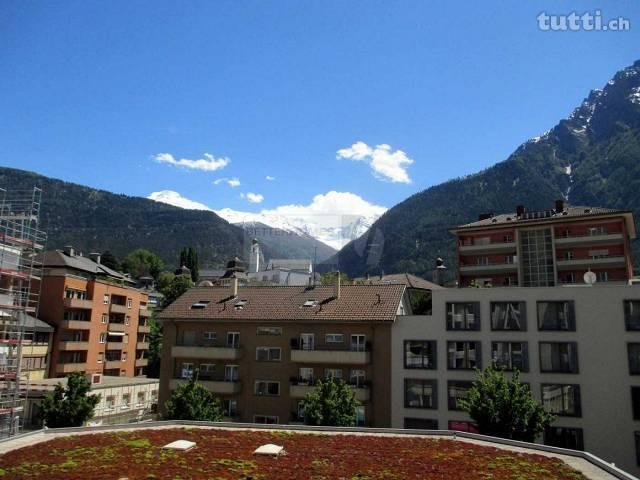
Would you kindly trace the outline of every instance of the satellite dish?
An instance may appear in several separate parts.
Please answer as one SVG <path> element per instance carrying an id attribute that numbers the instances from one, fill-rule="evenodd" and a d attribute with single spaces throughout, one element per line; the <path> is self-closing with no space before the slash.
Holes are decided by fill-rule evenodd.
<path id="1" fill-rule="evenodd" d="M 583 279 L 586 284 L 591 285 L 595 284 L 597 280 L 596 274 L 590 270 L 583 275 Z"/>

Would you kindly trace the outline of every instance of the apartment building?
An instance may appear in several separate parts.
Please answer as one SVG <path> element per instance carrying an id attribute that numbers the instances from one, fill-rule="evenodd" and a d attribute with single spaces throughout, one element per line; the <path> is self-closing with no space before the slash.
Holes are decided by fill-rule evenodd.
<path id="1" fill-rule="evenodd" d="M 584 274 L 591 269 L 599 283 L 625 283 L 634 275 L 630 257 L 630 240 L 637 238 L 632 212 L 604 208 L 568 206 L 562 201 L 557 201 L 552 209 L 540 211 L 528 211 L 524 206 L 518 206 L 515 213 L 495 215 L 491 213 L 480 215 L 478 221 L 450 230 L 457 236 L 458 286 L 478 285 L 539 287 L 581 283 Z"/>
<path id="2" fill-rule="evenodd" d="M 41 320 L 29 315 L 25 321 L 25 332 L 22 344 L 22 362 L 21 369 L 28 378 L 30 382 L 34 380 L 40 380 L 48 377 L 50 361 L 51 349 L 53 339 L 54 329 L 52 326 Z"/>
<path id="3" fill-rule="evenodd" d="M 163 347 L 159 402 L 161 411 L 172 390 L 198 372 L 201 383 L 222 399 L 227 417 L 244 422 L 271 423 L 304 422 L 301 400 L 311 391 L 316 380 L 325 377 L 341 378 L 351 386 L 361 404 L 358 410 L 358 425 L 385 427 L 390 426 L 391 344 L 391 328 L 397 315 L 408 309 L 405 285 L 344 285 L 308 287 L 288 286 L 238 287 L 235 280 L 230 287 L 199 287 L 189 290 L 159 315 L 163 325 Z"/>
<path id="4" fill-rule="evenodd" d="M 69 246 L 64 249 L 46 252 L 43 257 L 44 271 L 42 279 L 40 318 L 53 325 L 56 329 L 52 346 L 50 377 L 63 377 L 71 372 L 100 373 L 110 376 L 144 376 L 148 360 L 149 336 L 150 328 L 147 321 L 150 315 L 147 305 L 148 299 L 147 293 L 133 287 L 134 283 L 122 274 L 101 264 L 99 254 L 92 254 L 87 258 Z"/>
<path id="5" fill-rule="evenodd" d="M 475 371 L 494 363 L 509 370 L 519 369 L 522 381 L 528 383 L 535 398 L 557 415 L 556 421 L 539 441 L 551 445 L 588 451 L 631 472 L 640 474 L 640 286 L 598 284 L 564 286 L 553 288 L 463 288 L 433 290 L 432 315 L 398 316 L 392 331 L 391 425 L 397 428 L 420 428 L 474 431 L 475 427 L 466 414 L 458 409 L 457 400 L 465 394 L 475 377 Z"/>

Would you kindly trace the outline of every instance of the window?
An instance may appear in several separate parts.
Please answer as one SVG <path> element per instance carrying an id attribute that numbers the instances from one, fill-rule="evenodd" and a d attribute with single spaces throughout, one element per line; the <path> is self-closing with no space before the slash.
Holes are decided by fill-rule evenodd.
<path id="1" fill-rule="evenodd" d="M 413 418 L 405 417 L 404 420 L 404 429 L 415 429 L 434 430 L 438 430 L 438 421 L 434 419 Z"/>
<path id="2" fill-rule="evenodd" d="M 127 352 L 122 352 L 121 359 L 121 361 L 125 362 L 127 359 Z"/>
<path id="3" fill-rule="evenodd" d="M 194 367 L 193 363 L 182 363 L 181 368 L 180 374 L 180 378 L 186 379 L 190 379 L 192 377 L 193 373 Z"/>
<path id="4" fill-rule="evenodd" d="M 358 427 L 362 427 L 366 426 L 366 411 L 364 406 L 357 406 L 356 409 L 356 426 Z"/>
<path id="5" fill-rule="evenodd" d="M 151 398 L 153 402 L 157 401 L 158 397 L 158 391 L 156 390 L 152 390 L 151 393 Z"/>
<path id="6" fill-rule="evenodd" d="M 456 341 L 447 343 L 448 359 L 448 369 L 472 369 L 481 368 L 480 355 L 480 342 L 462 341 Z"/>
<path id="7" fill-rule="evenodd" d="M 137 406 L 143 406 L 145 402 L 145 392 L 138 392 L 137 395 Z"/>
<path id="8" fill-rule="evenodd" d="M 228 348 L 239 348 L 240 346 L 240 333 L 238 332 L 227 332 L 227 340 L 226 344 Z"/>
<path id="9" fill-rule="evenodd" d="M 109 304 L 109 296 L 108 294 L 104 294 L 103 299 L 103 304 Z"/>
<path id="10" fill-rule="evenodd" d="M 447 315 L 447 330 L 480 330 L 480 304 L 477 302 L 470 302 L 466 303 L 446 303 Z"/>
<path id="11" fill-rule="evenodd" d="M 336 368 L 327 368 L 324 370 L 325 378 L 327 379 L 331 378 L 338 379 L 342 379 L 343 374 L 342 369 Z"/>
<path id="12" fill-rule="evenodd" d="M 265 381 L 259 380 L 255 381 L 254 390 L 254 395 L 269 396 L 276 396 L 280 395 L 280 383 L 276 381 Z"/>
<path id="13" fill-rule="evenodd" d="M 204 333 L 204 339 L 207 341 L 211 342 L 216 341 L 217 337 L 217 335 L 215 331 L 207 331 L 205 332 Z"/>
<path id="14" fill-rule="evenodd" d="M 115 396 L 111 395 L 109 396 L 107 396 L 105 400 L 105 408 L 108 410 L 112 410 L 115 406 Z"/>
<path id="15" fill-rule="evenodd" d="M 566 331 L 575 331 L 575 313 L 573 301 L 554 301 L 550 302 L 537 302 L 538 326 L 539 330 Z"/>
<path id="16" fill-rule="evenodd" d="M 625 319 L 626 329 L 629 331 L 636 331 L 640 330 L 640 300 L 625 300 L 624 303 Z"/>
<path id="17" fill-rule="evenodd" d="M 448 410 L 460 410 L 458 404 L 458 400 L 464 398 L 467 392 L 472 386 L 473 382 L 471 381 L 448 381 L 447 389 L 448 395 Z"/>
<path id="18" fill-rule="evenodd" d="M 103 324 L 107 324 L 108 322 L 108 315 L 103 313 L 101 317 L 101 323 Z"/>
<path id="19" fill-rule="evenodd" d="M 640 375 L 640 343 L 627 343 L 628 355 L 629 373 L 632 375 Z"/>
<path id="20" fill-rule="evenodd" d="M 257 327 L 257 335 L 279 336 L 282 335 L 282 327 Z"/>
<path id="21" fill-rule="evenodd" d="M 344 335 L 342 334 L 326 334 L 325 337 L 325 343 L 329 344 L 332 343 L 344 343 Z"/>
<path id="22" fill-rule="evenodd" d="M 126 325 L 130 325 L 130 316 L 127 315 L 125 318 L 125 320 L 124 324 Z"/>
<path id="23" fill-rule="evenodd" d="M 520 231 L 519 235 L 520 251 L 520 259 L 522 268 L 523 286 L 527 287 L 542 286 L 555 286 L 554 257 L 551 229 L 545 228 L 546 229 L 524 230 Z"/>
<path id="24" fill-rule="evenodd" d="M 129 298 L 127 300 L 127 308 L 132 308 L 132 300 L 133 299 Z"/>
<path id="25" fill-rule="evenodd" d="M 256 361 L 281 361 L 281 347 L 256 347 Z"/>
<path id="26" fill-rule="evenodd" d="M 226 399 L 224 400 L 223 401 L 223 412 L 225 416 L 229 417 L 233 417 L 237 416 L 237 400 L 233 399 Z"/>
<path id="27" fill-rule="evenodd" d="M 215 364 L 207 363 L 201 363 L 199 366 L 199 378 L 206 379 L 212 379 L 215 373 Z"/>
<path id="28" fill-rule="evenodd" d="M 492 302 L 490 306 L 491 312 L 491 330 L 503 330 L 526 331 L 527 329 L 526 318 L 526 306 L 524 302 Z"/>
<path id="29" fill-rule="evenodd" d="M 596 274 L 596 278 L 597 282 L 607 282 L 609 281 L 608 272 L 606 271 L 597 271 Z"/>
<path id="30" fill-rule="evenodd" d="M 104 361 L 104 353 L 102 352 L 98 352 L 97 361 L 97 363 L 103 363 Z"/>
<path id="31" fill-rule="evenodd" d="M 299 370 L 298 384 L 302 384 L 313 385 L 314 383 L 314 369 L 310 367 L 300 367 Z"/>
<path id="32" fill-rule="evenodd" d="M 404 404 L 405 408 L 437 409 L 437 380 L 415 379 L 405 379 Z"/>
<path id="33" fill-rule="evenodd" d="M 640 420 L 640 387 L 631 387 L 632 404 L 633 420 Z"/>
<path id="34" fill-rule="evenodd" d="M 254 423 L 265 424 L 276 424 L 280 421 L 278 416 L 268 415 L 254 415 Z"/>
<path id="35" fill-rule="evenodd" d="M 584 450 L 583 435 L 583 430 L 580 428 L 554 427 L 550 427 L 545 430 L 544 435 L 544 444 L 546 445 L 577 450 Z"/>
<path id="36" fill-rule="evenodd" d="M 366 378 L 366 374 L 365 370 L 361 369 L 353 369 L 350 371 L 349 384 L 358 387 L 363 387 L 365 383 Z"/>
<path id="37" fill-rule="evenodd" d="M 578 373 L 578 368 L 577 345 L 575 342 L 540 342 L 540 370 L 544 373 Z"/>
<path id="38" fill-rule="evenodd" d="M 406 340 L 404 343 L 404 367 L 407 369 L 436 369 L 437 347 L 436 341 L 422 340 Z"/>
<path id="39" fill-rule="evenodd" d="M 130 407 L 131 397 L 130 393 L 126 393 L 122 395 L 122 400 L 121 409 L 127 409 Z"/>
<path id="40" fill-rule="evenodd" d="M 302 350 L 314 350 L 315 348 L 314 334 L 310 333 L 302 333 L 300 334 L 299 343 L 299 348 Z"/>
<path id="41" fill-rule="evenodd" d="M 225 377 L 224 377 L 226 382 L 237 382 L 239 378 L 239 366 L 237 365 L 225 365 Z"/>
<path id="42" fill-rule="evenodd" d="M 101 332 L 99 335 L 99 343 L 100 343 L 104 344 L 106 341 L 106 332 Z"/>
<path id="43" fill-rule="evenodd" d="M 526 342 L 492 342 L 492 360 L 497 367 L 506 369 L 507 370 L 518 370 L 522 372 L 528 372 L 528 350 Z"/>
<path id="44" fill-rule="evenodd" d="M 546 410 L 560 416 L 581 416 L 581 410 L 580 389 L 579 385 L 565 384 L 542 384 L 541 387 L 542 402 Z"/>
<path id="45" fill-rule="evenodd" d="M 350 347 L 352 351 L 364 352 L 366 349 L 366 336 L 363 334 L 351 334 L 351 342 Z"/>
<path id="46" fill-rule="evenodd" d="M 463 432 L 476 433 L 480 433 L 476 423 L 466 421 L 448 421 L 448 429 L 450 430 Z"/>

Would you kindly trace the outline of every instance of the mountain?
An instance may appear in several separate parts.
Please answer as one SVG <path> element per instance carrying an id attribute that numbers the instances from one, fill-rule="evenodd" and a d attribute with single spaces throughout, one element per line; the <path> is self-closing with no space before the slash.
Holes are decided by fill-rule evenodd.
<path id="1" fill-rule="evenodd" d="M 453 236 L 448 233 L 448 228 L 476 220 L 479 214 L 485 212 L 513 212 L 519 203 L 531 209 L 551 208 L 555 199 L 564 198 L 572 205 L 599 206 L 632 210 L 640 220 L 640 60 L 620 71 L 601 89 L 593 90 L 571 115 L 543 134 L 520 145 L 508 159 L 476 174 L 452 180 L 417 193 L 389 210 L 376 221 L 365 235 L 347 245 L 329 262 L 353 276 L 381 272 L 409 272 L 428 277 L 433 269 L 436 257 L 440 254 L 451 271 L 455 266 L 455 244 Z M 632 246 L 635 265 L 640 261 L 640 244 L 636 241 Z"/>
<path id="2" fill-rule="evenodd" d="M 180 249 L 185 246 L 194 246 L 198 251 L 201 267 L 223 267 L 227 261 L 237 255 L 246 258 L 252 238 L 242 228 L 232 225 L 211 211 L 180 208 L 153 200 L 116 194 L 54 179 L 22 170 L 0 167 L 0 187 L 9 190 L 30 189 L 34 186 L 42 187 L 41 228 L 48 233 L 47 249 L 52 249 L 72 245 L 84 253 L 109 250 L 120 258 L 136 248 L 146 248 L 158 254 L 169 267 L 177 267 Z M 290 239 L 285 235 L 279 237 L 274 235 L 272 240 L 263 242 L 263 252 L 266 258 L 297 258 L 302 255 L 306 258 L 313 258 L 314 248 L 318 242 L 307 239 Z M 336 252 L 326 247 L 329 251 L 327 256 Z"/>

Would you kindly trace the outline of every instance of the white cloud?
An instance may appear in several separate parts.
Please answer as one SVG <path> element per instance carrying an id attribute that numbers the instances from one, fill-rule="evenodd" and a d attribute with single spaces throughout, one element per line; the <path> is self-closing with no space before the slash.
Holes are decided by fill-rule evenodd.
<path id="1" fill-rule="evenodd" d="M 176 159 L 171 153 L 159 153 L 152 157 L 157 163 L 166 163 L 171 165 L 184 167 L 190 169 L 206 171 L 215 171 L 223 168 L 229 164 L 230 160 L 224 157 L 215 159 L 213 155 L 206 153 L 202 154 L 204 158 L 196 159 L 188 159 L 184 158 L 180 159 Z"/>
<path id="2" fill-rule="evenodd" d="M 241 192 L 241 198 L 246 199 L 248 202 L 253 203 L 260 203 L 264 200 L 264 196 L 263 195 L 250 192 L 249 192 L 245 194 Z"/>
<path id="3" fill-rule="evenodd" d="M 412 183 L 406 168 L 415 161 L 408 157 L 404 151 L 398 150 L 392 151 L 391 145 L 383 144 L 372 147 L 359 140 L 350 147 L 344 148 L 337 151 L 337 158 L 365 162 L 369 164 L 373 171 L 374 176 L 382 180 L 387 180 L 396 183 Z"/>
<path id="4" fill-rule="evenodd" d="M 275 177 L 268 175 L 265 178 L 265 180 L 270 181 L 274 181 L 275 179 Z"/>
<path id="5" fill-rule="evenodd" d="M 211 210 L 210 208 L 203 204 L 184 197 L 177 192 L 169 190 L 162 190 L 164 191 L 153 192 L 146 197 L 149 199 L 172 205 L 183 209 L 202 210 Z"/>
<path id="6" fill-rule="evenodd" d="M 231 178 L 223 177 L 225 178 L 220 178 L 213 181 L 213 185 L 218 185 L 224 182 L 233 188 L 240 186 L 241 184 L 240 180 L 237 178 Z"/>

